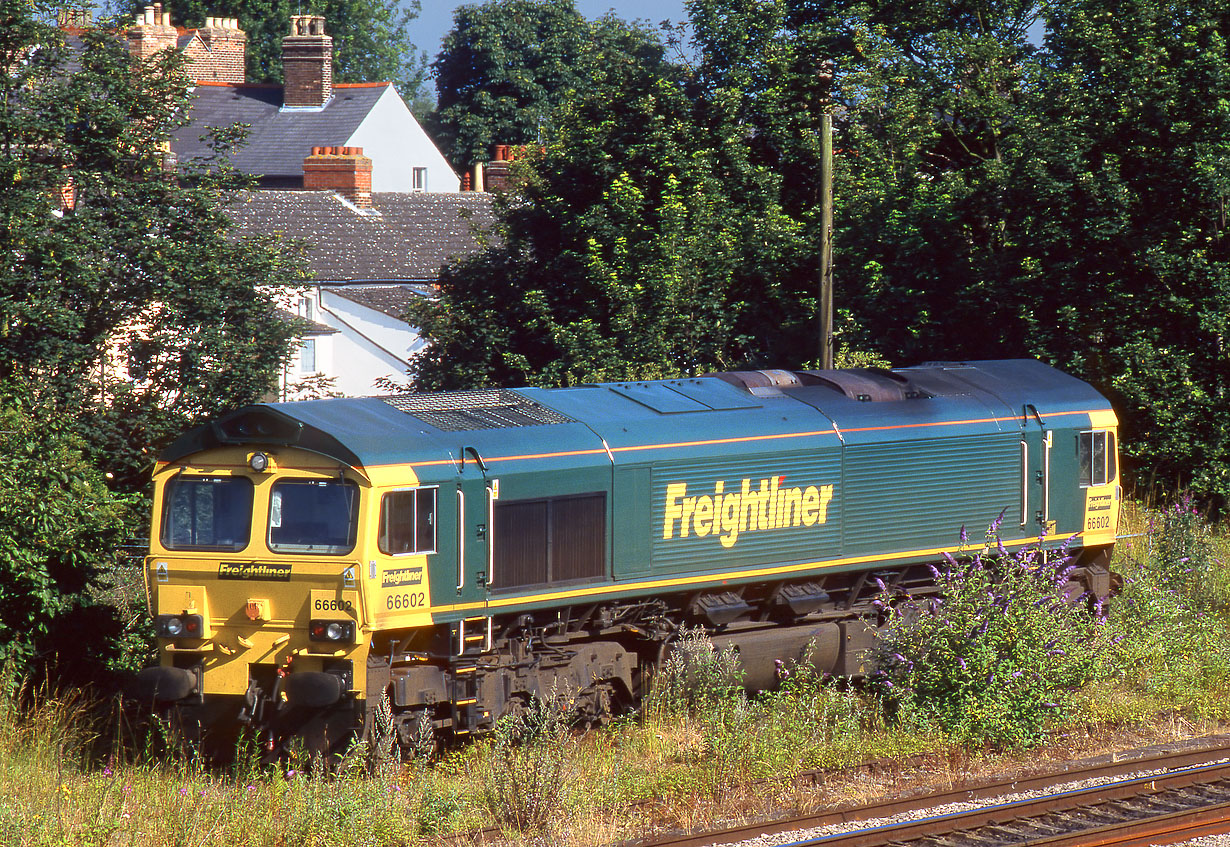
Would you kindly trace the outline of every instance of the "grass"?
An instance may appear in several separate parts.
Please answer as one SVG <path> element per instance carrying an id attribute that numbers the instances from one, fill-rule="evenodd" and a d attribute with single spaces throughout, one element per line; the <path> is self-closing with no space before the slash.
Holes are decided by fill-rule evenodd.
<path id="1" fill-rule="evenodd" d="M 358 755 L 333 777 L 242 763 L 231 773 L 207 772 L 191 759 L 140 752 L 115 740 L 95 705 L 72 696 L 0 697 L 0 845 L 39 845 L 373 845 L 430 844 L 445 835 L 500 824 L 509 843 L 583 845 L 612 843 L 664 829 L 705 827 L 789 810 L 803 811 L 985 772 L 1213 731 L 1230 718 L 1230 656 L 1226 614 L 1230 606 L 1230 541 L 1180 506 L 1178 511 L 1130 507 L 1124 533 L 1137 536 L 1121 543 L 1114 568 L 1125 576 L 1124 591 L 1105 624 L 1112 648 L 1098 677 L 1076 694 L 1068 721 L 1051 728 L 1049 745 L 1031 750 L 999 752 L 964 745 L 925 725 L 905 730 L 886 719 L 878 699 L 798 672 L 779 691 L 751 699 L 732 692 L 726 659 L 695 638 L 690 661 L 661 679 L 642 719 L 624 719 L 586 736 L 571 732 L 550 713 L 530 714 L 534 727 L 505 725 L 495 737 L 450 749 L 429 764 L 364 768 Z M 794 780 L 801 771 L 831 769 L 819 786 Z M 873 772 L 856 766 L 871 759 L 880 763 Z"/>

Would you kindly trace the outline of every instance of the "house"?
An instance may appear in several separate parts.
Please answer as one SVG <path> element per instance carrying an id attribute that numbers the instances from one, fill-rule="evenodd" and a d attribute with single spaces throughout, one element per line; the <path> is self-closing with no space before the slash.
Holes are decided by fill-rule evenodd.
<path id="1" fill-rule="evenodd" d="M 187 72 L 196 81 L 187 125 L 176 130 L 171 147 L 181 166 L 207 162 L 213 151 L 204 139 L 210 129 L 222 129 L 238 123 L 248 126 L 247 143 L 231 155 L 230 162 L 241 172 L 256 177 L 263 188 L 304 188 L 303 161 L 313 147 L 361 147 L 372 160 L 372 190 L 380 192 L 458 192 L 459 179 L 424 131 L 390 82 L 335 83 L 333 79 L 333 45 L 322 16 L 291 15 L 289 35 L 281 42 L 285 85 L 246 84 L 245 79 L 246 36 L 233 18 L 207 18 L 207 26 L 193 30 L 171 27 L 169 13 L 158 4 L 147 7 L 127 33 L 130 52 L 142 59 L 169 48 L 183 53 Z"/>
<path id="2" fill-rule="evenodd" d="M 309 155 L 333 166 L 334 186 L 320 190 L 261 190 L 242 193 L 229 210 L 236 235 L 268 235 L 302 242 L 315 281 L 297 296 L 296 313 L 312 324 L 281 383 L 281 398 L 293 399 L 330 394 L 364 396 L 406 386 L 413 355 L 424 347 L 423 340 L 404 318 L 409 302 L 434 296 L 435 284 L 444 263 L 479 250 L 494 219 L 491 194 L 472 192 L 461 193 L 363 192 L 363 170 L 371 165 L 361 150 L 346 149 Z M 346 174 L 359 188 L 345 188 Z"/>

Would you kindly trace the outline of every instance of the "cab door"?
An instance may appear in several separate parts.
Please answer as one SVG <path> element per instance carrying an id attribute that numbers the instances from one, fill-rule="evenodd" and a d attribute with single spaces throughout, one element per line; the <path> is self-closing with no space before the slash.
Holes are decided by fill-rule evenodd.
<path id="1" fill-rule="evenodd" d="M 456 588 L 458 605 L 462 607 L 466 617 L 486 615 L 487 589 L 491 574 L 492 542 L 491 538 L 493 493 L 486 469 L 476 450 L 465 447 L 464 457 L 455 492 L 458 520 Z"/>
<path id="2" fill-rule="evenodd" d="M 1020 527 L 1025 534 L 1053 534 L 1055 526 L 1051 514 L 1051 452 L 1053 445 L 1053 431 L 1049 429 L 1035 406 L 1027 404 L 1023 407 L 1021 447 L 1021 504 Z"/>

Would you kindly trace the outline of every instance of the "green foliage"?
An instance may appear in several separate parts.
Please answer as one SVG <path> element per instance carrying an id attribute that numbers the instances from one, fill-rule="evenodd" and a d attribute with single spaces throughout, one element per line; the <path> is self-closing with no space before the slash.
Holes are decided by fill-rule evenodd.
<path id="1" fill-rule="evenodd" d="M 587 45 L 589 77 L 561 102 L 542 131 L 545 149 L 518 162 L 519 191 L 502 199 L 493 247 L 443 273 L 438 300 L 415 305 L 409 317 L 434 343 L 415 364 L 422 387 L 523 383 L 564 384 L 593 380 L 682 375 L 724 369 L 750 361 L 787 361 L 817 342 L 809 305 L 815 300 L 815 273 L 801 225 L 784 214 L 778 200 L 779 177 L 748 160 L 747 132 L 729 98 L 702 96 L 687 69 L 664 59 L 666 46 L 649 34 L 608 18 L 595 24 L 605 32 Z"/>
<path id="2" fill-rule="evenodd" d="M 486 777 L 482 784 L 482 801 L 499 827 L 525 833 L 542 831 L 560 813 L 567 786 L 566 772 L 570 747 L 565 701 L 557 696 L 546 700 L 532 699 L 519 711 L 497 721 Z"/>
<path id="3" fill-rule="evenodd" d="M 521 145 L 539 142 L 541 127 L 562 98 L 585 80 L 582 65 L 589 40 L 598 32 L 576 11 L 575 0 L 490 0 L 456 8 L 453 25 L 431 67 L 436 81 L 437 106 L 428 123 L 443 154 L 461 171 L 469 170 L 474 163 L 491 159 L 493 144 Z"/>
<path id="4" fill-rule="evenodd" d="M 7 390 L 0 398 L 0 666 L 9 685 L 34 675 L 55 659 L 80 665 L 107 660 L 105 638 L 116 630 L 103 606 L 102 615 L 89 591 L 99 574 L 116 564 L 116 551 L 135 517 L 134 499 L 112 495 L 103 474 L 89 463 L 69 426 L 45 409 L 32 408 L 28 400 Z M 84 631 L 96 637 L 81 639 Z"/>
<path id="5" fill-rule="evenodd" d="M 419 0 L 408 0 L 404 4 L 392 0 L 322 0 L 310 6 L 310 12 L 326 17 L 326 31 L 333 39 L 333 67 L 335 82 L 392 82 L 408 102 L 421 90 L 426 77 L 426 55 L 415 47 L 410 38 L 410 28 L 422 8 Z M 203 26 L 207 16 L 234 16 L 247 35 L 247 77 L 250 82 L 282 82 L 281 41 L 289 32 L 291 15 L 308 13 L 309 9 L 288 0 L 184 0 L 170 6 L 175 24 L 190 27 Z M 129 0 L 129 13 L 138 13 L 148 4 L 143 0 Z"/>
<path id="6" fill-rule="evenodd" d="M 132 62 L 125 45 L 103 29 L 85 31 L 73 70 L 60 31 L 42 24 L 28 3 L 0 0 L 0 63 L 19 71 L 0 80 L 0 207 L 0 378 L 36 387 L 41 405 L 69 419 L 86 440 L 86 449 L 113 472 L 116 486 L 130 491 L 144 485 L 152 449 L 200 418 L 257 398 L 275 384 L 296 327 L 276 316 L 274 287 L 295 285 L 305 277 L 296 256 L 267 241 L 228 239 L 224 204 L 242 181 L 227 168 L 217 168 L 181 183 L 167 177 L 162 151 L 172 129 L 183 121 L 189 83 L 169 53 L 145 64 Z M 72 184 L 76 206 L 59 210 L 60 189 Z M 33 49 L 37 61 L 16 61 Z"/>
<path id="7" fill-rule="evenodd" d="M 1142 560 L 1125 559 L 1116 565 L 1125 578 L 1122 591 L 1110 606 L 1110 626 L 1115 635 L 1115 648 L 1110 657 L 1114 676 L 1130 687 L 1201 716 L 1226 717 L 1225 690 L 1230 684 L 1230 642 L 1226 640 L 1227 613 L 1230 608 L 1229 563 L 1218 549 L 1206 520 L 1193 507 L 1191 497 L 1183 497 L 1167 508 L 1149 515 Z"/>
<path id="8" fill-rule="evenodd" d="M 731 648 L 717 649 L 702 627 L 682 629 L 673 641 L 653 680 L 645 706 L 646 712 L 662 715 L 679 714 L 693 714 L 740 694 L 743 674 L 736 652 Z"/>
<path id="9" fill-rule="evenodd" d="M 1034 548 L 1009 555 L 989 532 L 987 546 L 967 561 L 950 560 L 943 569 L 934 571 L 938 594 L 931 598 L 900 599 L 885 595 L 880 599 L 887 621 L 874 650 L 871 683 L 880 693 L 891 715 L 901 724 L 938 728 L 960 744 L 1006 748 L 1034 746 L 1045 739 L 1048 726 L 1068 712 L 1074 692 L 1097 674 L 1104 643 L 1103 626 L 1084 602 L 1075 602 L 1064 593 L 1074 564 L 1067 558 L 1049 560 Z"/>

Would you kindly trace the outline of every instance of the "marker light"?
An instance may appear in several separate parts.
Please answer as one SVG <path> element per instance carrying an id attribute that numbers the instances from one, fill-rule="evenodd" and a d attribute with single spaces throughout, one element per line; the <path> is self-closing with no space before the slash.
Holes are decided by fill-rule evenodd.
<path id="1" fill-rule="evenodd" d="M 313 641 L 353 642 L 354 638 L 355 626 L 353 621 L 311 620 L 309 626 L 309 638 Z"/>
<path id="2" fill-rule="evenodd" d="M 203 616 L 194 614 L 185 614 L 181 615 L 165 614 L 156 617 L 156 629 L 158 636 L 166 638 L 203 638 Z"/>
<path id="3" fill-rule="evenodd" d="M 248 464 L 253 471 L 259 473 L 266 471 L 270 465 L 270 458 L 266 453 L 258 451 L 253 453 L 249 457 Z"/>

